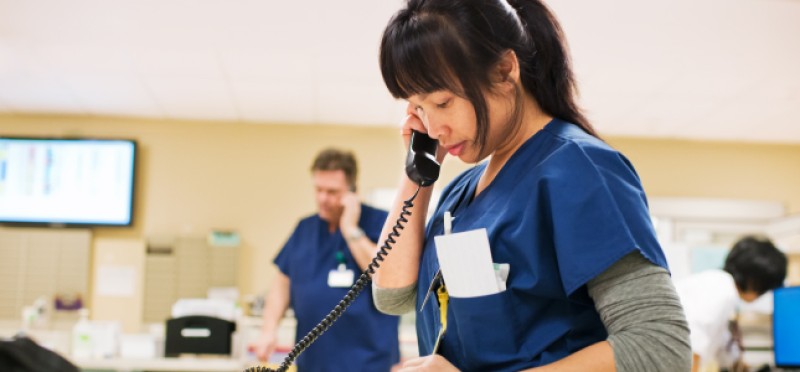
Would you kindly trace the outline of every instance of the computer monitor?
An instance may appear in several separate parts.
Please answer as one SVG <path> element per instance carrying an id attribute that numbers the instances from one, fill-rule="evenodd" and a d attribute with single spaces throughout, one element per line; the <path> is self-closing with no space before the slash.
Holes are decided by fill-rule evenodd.
<path id="1" fill-rule="evenodd" d="M 800 286 L 779 288 L 774 290 L 773 338 L 774 344 L 775 363 L 777 367 L 784 368 L 800 368 Z"/>
<path id="2" fill-rule="evenodd" d="M 46 226 L 81 226 L 86 227 L 103 226 L 132 227 L 137 144 L 135 140 L 123 139 L 16 137 L 0 136 L 0 224 Z"/>

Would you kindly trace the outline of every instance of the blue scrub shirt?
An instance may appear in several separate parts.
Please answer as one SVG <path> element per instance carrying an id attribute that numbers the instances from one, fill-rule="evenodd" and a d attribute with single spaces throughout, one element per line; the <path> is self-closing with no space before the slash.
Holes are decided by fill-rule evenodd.
<path id="1" fill-rule="evenodd" d="M 274 261 L 280 270 L 290 278 L 290 305 L 294 310 L 297 321 L 296 341 L 301 339 L 329 313 L 342 299 L 349 288 L 330 288 L 327 283 L 329 272 L 338 267 L 337 252 L 344 254 L 347 269 L 353 270 L 355 281 L 361 273 L 340 231 L 329 232 L 327 222 L 315 215 L 300 221 L 297 227 Z M 297 358 L 296 364 L 299 372 L 336 371 L 389 371 L 392 365 L 399 361 L 399 346 L 398 333 L 399 317 L 382 314 L 374 306 L 371 287 L 367 286 L 338 320 Z M 387 216 L 385 211 L 363 205 L 359 225 L 371 240 L 377 241 Z"/>
<path id="2" fill-rule="evenodd" d="M 636 171 L 625 157 L 600 140 L 587 134 L 575 125 L 554 119 L 519 148 L 489 186 L 473 199 L 475 188 L 487 163 L 481 164 L 461 174 L 443 190 L 440 202 L 427 228 L 425 244 L 418 280 L 417 305 L 421 305 L 432 279 L 439 268 L 433 237 L 443 233 L 443 212 L 450 211 L 453 217 L 452 228 L 453 233 L 485 228 L 488 234 L 493 262 L 510 264 L 506 290 L 498 294 L 469 298 L 449 297 L 448 326 L 438 352 L 462 371 L 513 371 L 551 363 L 592 344 L 607 339 L 607 333 L 584 285 L 631 251 L 638 251 L 656 265 L 667 268 L 667 264 L 651 223 L 646 198 Z M 431 355 L 440 326 L 439 311 L 437 300 L 429 300 L 416 318 L 420 355 Z"/>

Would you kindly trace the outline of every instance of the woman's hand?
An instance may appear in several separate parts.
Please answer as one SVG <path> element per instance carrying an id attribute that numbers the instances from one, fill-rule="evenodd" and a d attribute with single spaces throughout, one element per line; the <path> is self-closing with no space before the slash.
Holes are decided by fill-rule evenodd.
<path id="1" fill-rule="evenodd" d="M 435 354 L 430 356 L 416 358 L 405 361 L 397 371 L 398 372 L 423 372 L 427 371 L 436 372 L 442 372 L 453 371 L 458 372 L 458 369 L 453 366 L 450 362 L 440 355 Z"/>
<path id="2" fill-rule="evenodd" d="M 406 110 L 406 115 L 401 122 L 401 133 L 403 137 L 404 141 L 405 147 L 408 148 L 410 141 L 410 137 L 413 130 L 424 133 L 427 133 L 427 130 L 422 120 L 416 111 L 411 103 L 408 103 Z"/>
<path id="3" fill-rule="evenodd" d="M 408 103 L 406 111 L 406 116 L 401 122 L 401 130 L 406 150 L 409 147 L 412 130 L 427 134 L 427 128 L 422 119 L 423 115 L 415 109 L 411 103 Z M 443 147 L 438 146 L 437 153 L 437 161 L 441 164 L 447 153 Z"/>

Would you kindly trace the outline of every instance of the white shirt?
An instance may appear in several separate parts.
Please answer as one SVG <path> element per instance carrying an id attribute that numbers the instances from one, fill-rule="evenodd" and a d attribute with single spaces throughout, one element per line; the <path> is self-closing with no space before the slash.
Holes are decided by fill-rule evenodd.
<path id="1" fill-rule="evenodd" d="M 730 365 L 739 357 L 740 351 L 737 347 L 727 348 L 732 337 L 728 327 L 729 322 L 735 315 L 740 299 L 735 283 L 731 275 L 722 270 L 707 270 L 675 281 L 675 286 L 682 303 L 689 326 L 692 351 L 701 357 L 701 366 L 715 360 L 722 366 Z"/>

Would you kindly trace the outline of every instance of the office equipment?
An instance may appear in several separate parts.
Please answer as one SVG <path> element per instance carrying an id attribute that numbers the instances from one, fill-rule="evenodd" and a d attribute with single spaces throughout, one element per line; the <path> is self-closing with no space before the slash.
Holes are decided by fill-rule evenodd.
<path id="1" fill-rule="evenodd" d="M 32 304 L 33 300 L 43 295 L 49 299 L 64 294 L 88 299 L 90 291 L 92 235 L 90 229 L 65 229 L 1 227 L 0 232 L 0 274 L 0 319 L 19 319 L 25 306 Z"/>
<path id="2" fill-rule="evenodd" d="M 131 238 L 98 238 L 94 241 L 93 264 L 93 281 L 91 302 L 92 320 L 120 321 L 123 332 L 133 333 L 140 331 L 142 323 L 145 251 L 145 244 L 143 240 Z"/>
<path id="3" fill-rule="evenodd" d="M 179 318 L 193 316 L 204 316 L 227 320 L 233 322 L 237 317 L 241 315 L 241 310 L 236 307 L 235 299 L 193 298 L 187 299 L 180 299 L 172 306 L 171 315 L 172 318 Z"/>
<path id="4" fill-rule="evenodd" d="M 782 368 L 800 368 L 800 315 L 800 286 L 792 287 L 779 288 L 774 291 L 773 336 L 775 359 L 776 366 Z"/>
<path id="5" fill-rule="evenodd" d="M 238 247 L 240 243 L 240 237 L 238 233 L 234 231 L 212 230 L 214 231 L 209 232 L 207 239 L 208 245 L 212 247 Z"/>
<path id="6" fill-rule="evenodd" d="M 119 139 L 76 139 L 0 137 L 0 223 L 32 225 L 79 226 L 131 226 L 133 213 L 134 181 L 137 145 L 135 141 Z"/>
<path id="7" fill-rule="evenodd" d="M 231 353 L 232 341 L 231 337 L 236 328 L 235 323 L 227 320 L 206 316 L 187 316 L 167 320 L 165 347 L 165 356 L 174 357 L 183 354 L 218 354 L 227 355 Z"/>
<path id="8" fill-rule="evenodd" d="M 145 261 L 143 318 L 145 322 L 163 322 L 165 318 L 176 317 L 170 313 L 172 306 L 181 299 L 206 297 L 212 288 L 235 287 L 238 279 L 239 247 L 215 247 L 208 244 L 205 236 L 184 236 L 161 240 L 156 250 L 149 241 Z M 194 315 L 209 315 L 207 314 L 190 314 Z"/>

